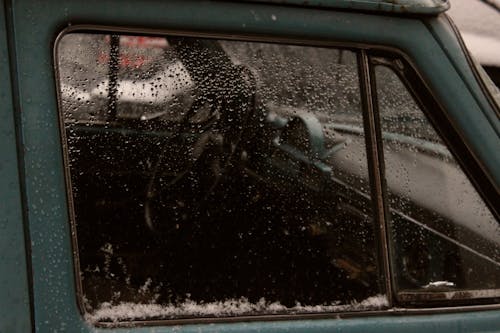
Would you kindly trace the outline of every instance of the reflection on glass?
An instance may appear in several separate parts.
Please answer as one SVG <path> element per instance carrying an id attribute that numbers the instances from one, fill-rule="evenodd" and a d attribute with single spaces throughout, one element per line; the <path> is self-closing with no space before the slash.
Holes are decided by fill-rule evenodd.
<path id="1" fill-rule="evenodd" d="M 386 305 L 385 297 L 380 295 L 379 281 L 355 53 L 335 49 L 174 37 L 151 37 L 69 34 L 58 45 L 59 82 L 69 161 L 82 288 L 88 319 L 92 321 L 204 317 L 285 313 L 330 312 L 381 308 Z"/>
<path id="2" fill-rule="evenodd" d="M 500 285 L 500 226 L 454 159 L 396 74 L 389 67 L 379 66 L 375 69 L 383 140 L 384 144 L 385 173 L 390 203 L 392 240 L 394 249 L 393 258 L 397 283 L 400 290 L 432 291 L 444 292 L 443 297 L 498 297 Z M 457 294 L 453 291 L 469 290 L 470 293 Z"/>

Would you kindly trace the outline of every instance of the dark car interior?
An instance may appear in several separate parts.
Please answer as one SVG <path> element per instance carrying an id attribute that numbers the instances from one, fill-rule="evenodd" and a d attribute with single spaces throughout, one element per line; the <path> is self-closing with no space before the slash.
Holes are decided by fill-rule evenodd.
<path id="1" fill-rule="evenodd" d="M 156 119 L 145 121 L 115 118 L 103 125 L 73 124 L 67 127 L 75 215 L 83 290 L 89 306 L 94 307 L 104 301 L 147 301 L 155 294 L 159 303 L 174 303 L 187 299 L 205 302 L 244 298 L 255 303 L 262 298 L 291 307 L 297 304 L 314 305 L 343 303 L 362 300 L 380 292 L 370 196 L 332 178 L 330 167 L 316 163 L 319 159 L 311 149 L 305 121 L 299 117 L 268 119 L 269 112 L 260 101 L 255 89 L 256 79 L 248 68 L 234 64 L 216 41 L 174 37 L 167 40 L 195 83 L 194 101 L 181 120 L 174 123 Z M 153 282 L 152 291 L 143 294 L 136 292 L 150 278 Z M 335 149 L 342 149 L 346 142 L 341 140 Z"/>

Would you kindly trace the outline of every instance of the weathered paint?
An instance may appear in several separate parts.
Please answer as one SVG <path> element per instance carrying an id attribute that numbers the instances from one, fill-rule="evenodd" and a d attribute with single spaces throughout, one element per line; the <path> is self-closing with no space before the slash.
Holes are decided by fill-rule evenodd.
<path id="1" fill-rule="evenodd" d="M 25 235 L 24 235 L 19 166 L 17 155 L 17 142 L 14 112 L 13 93 L 10 74 L 10 64 L 8 51 L 7 28 L 5 13 L 0 10 L 0 128 L 0 260 L 0 332 L 29 332 L 31 325 L 29 290 L 27 272 L 25 244 Z M 2 0 L 2 9 L 4 5 Z"/>
<path id="2" fill-rule="evenodd" d="M 448 0 L 251 0 L 249 1 L 297 5 L 338 9 L 342 9 L 362 11 L 367 11 L 385 13 L 423 15 L 437 15 L 449 9 L 450 5 Z"/>

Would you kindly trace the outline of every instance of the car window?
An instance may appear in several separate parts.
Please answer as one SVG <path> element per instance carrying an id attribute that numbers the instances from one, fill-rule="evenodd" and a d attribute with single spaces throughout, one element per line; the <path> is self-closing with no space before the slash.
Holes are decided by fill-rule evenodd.
<path id="1" fill-rule="evenodd" d="M 379 309 L 388 306 L 379 269 L 377 244 L 368 176 L 356 52 L 332 48 L 194 38 L 176 36 L 158 37 L 71 33 L 62 37 L 57 47 L 58 80 L 70 193 L 80 300 L 87 319 L 92 322 L 283 314 L 317 313 Z"/>
<path id="2" fill-rule="evenodd" d="M 389 66 L 375 66 L 377 93 L 385 166 L 385 176 L 388 192 L 388 202 L 390 213 L 390 231 L 393 251 L 392 256 L 394 274 L 400 298 L 406 300 L 415 300 L 415 294 L 432 293 L 432 297 L 428 296 L 426 301 L 471 298 L 500 297 L 500 225 L 481 198 L 435 130 L 396 73 Z"/>

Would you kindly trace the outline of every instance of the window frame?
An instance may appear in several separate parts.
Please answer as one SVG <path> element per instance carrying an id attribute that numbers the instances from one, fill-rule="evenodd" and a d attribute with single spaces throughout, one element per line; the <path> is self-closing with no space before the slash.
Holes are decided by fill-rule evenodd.
<path id="1" fill-rule="evenodd" d="M 361 81 L 368 81 L 362 78 L 360 63 L 362 63 L 361 56 L 361 48 L 348 43 L 340 43 L 328 41 L 312 41 L 303 39 L 262 37 L 263 36 L 215 34 L 185 31 L 167 30 L 131 29 L 104 26 L 80 25 L 67 28 L 60 33 L 54 45 L 54 62 L 56 77 L 59 122 L 61 139 L 63 146 L 63 152 L 69 216 L 72 233 L 72 240 L 76 293 L 78 298 L 77 302 L 81 315 L 86 315 L 83 299 L 83 286 L 80 277 L 80 268 L 75 213 L 74 208 L 69 159 L 69 149 L 65 131 L 64 116 L 62 112 L 62 96 L 60 87 L 58 63 L 58 42 L 66 35 L 72 33 L 139 35 L 156 36 L 181 36 L 197 38 L 207 38 L 219 40 L 257 42 L 304 46 L 342 49 L 351 51 L 356 55 L 358 71 L 359 90 L 361 105 L 361 112 L 363 119 L 363 126 L 366 126 L 366 110 L 363 106 L 363 100 L 369 101 L 369 95 L 365 95 Z M 393 306 L 391 302 L 392 296 L 387 298 L 388 289 L 380 291 L 385 292 L 389 305 L 382 310 L 371 310 L 302 314 L 292 314 L 278 315 L 268 314 L 252 316 L 247 315 L 231 317 L 209 318 L 167 319 L 156 320 L 126 321 L 117 323 L 99 322 L 96 326 L 108 327 L 127 326 L 132 323 L 143 325 L 171 325 L 197 323 L 235 322 L 251 321 L 298 320 L 317 318 L 355 317 L 385 313 Z M 378 238 L 383 234 L 377 233 L 377 228 L 380 224 L 375 212 L 376 208 L 372 207 L 374 213 L 373 222 L 375 243 L 378 254 L 377 259 L 383 255 L 379 244 L 386 244 Z M 372 150 L 366 142 L 367 139 L 365 135 L 365 145 L 367 153 L 367 163 L 368 173 L 372 170 L 370 154 Z M 382 280 L 387 281 L 386 276 L 378 276 Z M 370 198 L 375 207 L 375 197 Z M 372 190 L 371 179 L 369 174 L 370 189 Z M 387 264 L 383 272 L 387 272 Z M 387 288 L 388 282 L 382 287 Z"/>
<path id="2" fill-rule="evenodd" d="M 498 207 L 494 205 L 495 199 L 495 187 L 490 181 L 483 167 L 470 148 L 461 138 L 461 134 L 456 125 L 449 119 L 445 110 L 419 73 L 417 68 L 406 54 L 392 50 L 378 49 L 380 50 L 370 50 L 369 57 L 372 89 L 372 99 L 375 122 L 375 130 L 380 146 L 379 155 L 382 177 L 385 183 L 385 173 L 383 143 L 375 71 L 376 66 L 384 66 L 392 70 L 399 79 L 443 142 L 457 162 L 457 164 L 479 195 L 481 199 L 497 221 L 500 221 L 500 214 Z M 474 290 L 459 290 L 447 292 L 406 291 L 398 291 L 398 284 L 395 278 L 396 274 L 391 263 L 391 285 L 393 289 L 394 300 L 397 305 L 410 307 L 429 308 L 436 307 L 492 304 L 500 299 L 500 288 L 496 289 L 497 296 L 482 298 L 480 294 L 482 289 Z M 382 191 L 386 219 L 385 223 L 388 234 L 388 242 L 389 256 L 394 257 L 396 253 L 388 225 L 390 217 L 389 202 L 386 183 Z"/>
<path id="3" fill-rule="evenodd" d="M 268 315 L 208 318 L 172 319 L 132 321 L 113 323 L 98 322 L 95 327 L 115 327 L 171 325 L 186 324 L 292 320 L 346 318 L 387 315 L 391 313 L 420 314 L 453 313 L 464 311 L 477 311 L 495 309 L 500 309 L 500 304 L 493 304 L 485 302 L 474 303 L 461 307 L 471 299 L 466 299 L 451 305 L 438 303 L 432 305 L 423 299 L 402 300 L 398 296 L 390 266 L 391 242 L 388 233 L 388 209 L 386 187 L 384 179 L 384 166 L 380 124 L 378 113 L 373 58 L 379 57 L 400 58 L 408 67 L 412 76 L 409 79 L 405 77 L 403 83 L 407 84 L 407 80 L 413 80 L 411 87 L 416 86 L 409 92 L 419 101 L 423 98 L 428 105 L 436 106 L 435 110 L 439 110 L 436 115 L 424 110 L 426 116 L 433 119 L 432 124 L 438 131 L 466 174 L 490 209 L 496 192 L 493 184 L 479 160 L 465 142 L 460 140 L 461 136 L 457 128 L 447 116 L 445 110 L 434 95 L 411 59 L 404 51 L 394 47 L 356 43 L 303 39 L 297 38 L 264 36 L 256 34 L 238 35 L 227 33 L 205 33 L 198 31 L 159 29 L 147 29 L 98 25 L 89 25 L 81 24 L 68 27 L 61 31 L 54 42 L 53 57 L 56 80 L 59 125 L 63 155 L 66 189 L 73 254 L 73 265 L 75 280 L 77 303 L 81 315 L 85 314 L 79 267 L 78 248 L 76 237 L 76 225 L 69 165 L 68 149 L 62 112 L 62 102 L 57 61 L 59 40 L 67 34 L 75 32 L 82 33 L 99 33 L 162 36 L 181 36 L 229 40 L 337 48 L 350 50 L 356 54 L 358 65 L 358 72 L 369 177 L 374 216 L 374 225 L 380 227 L 380 233 L 375 233 L 379 263 L 383 271 L 380 277 L 383 281 L 389 306 L 382 310 L 312 314 Z M 455 143 L 464 149 L 459 149 L 460 154 L 455 154 Z M 420 87 L 422 96 L 415 93 Z M 498 212 L 493 210 L 495 216 L 498 220 Z M 393 307 L 407 306 L 403 309 Z"/>

